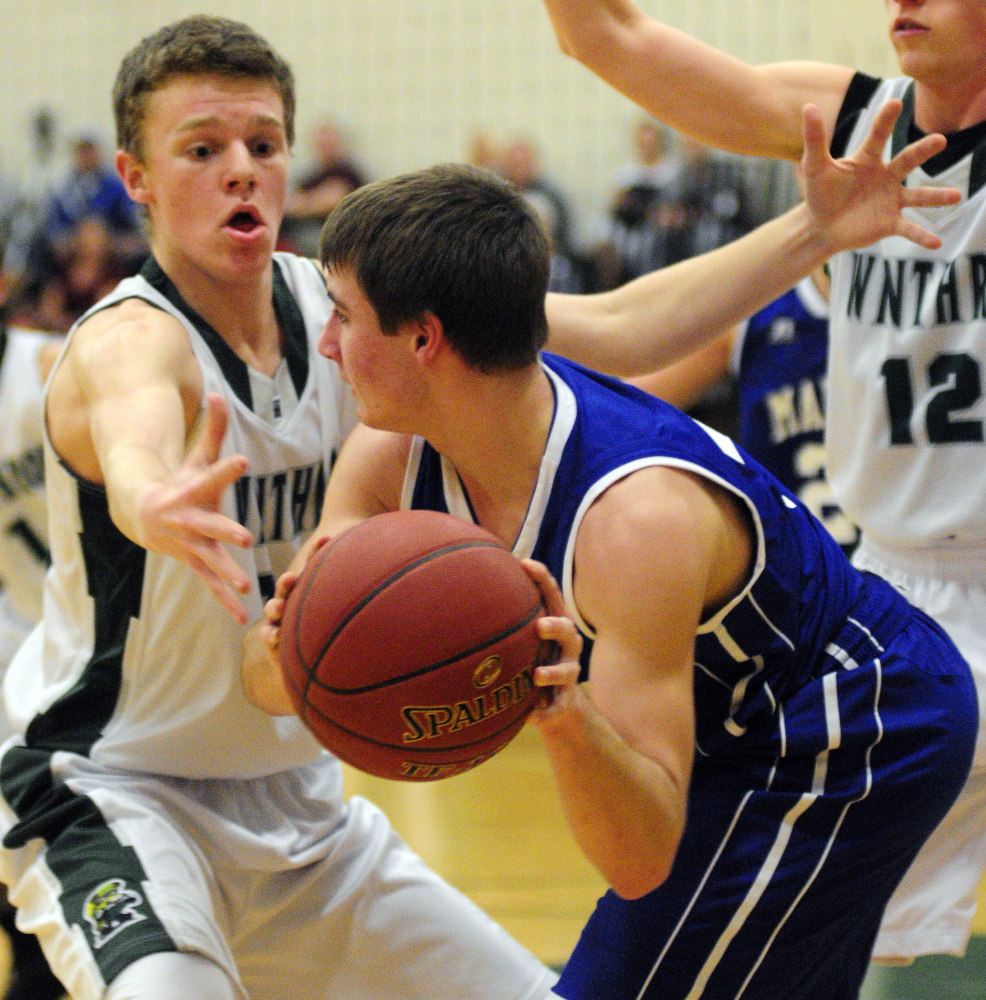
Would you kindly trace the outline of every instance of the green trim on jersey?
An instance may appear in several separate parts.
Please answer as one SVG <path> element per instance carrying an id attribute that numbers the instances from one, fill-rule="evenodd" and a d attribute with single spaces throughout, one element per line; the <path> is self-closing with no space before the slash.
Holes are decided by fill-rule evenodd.
<path id="1" fill-rule="evenodd" d="M 60 886 L 59 900 L 66 923 L 81 929 L 105 983 L 109 983 L 134 961 L 151 954 L 179 950 L 144 895 L 147 875 L 134 849 L 119 842 L 91 798 L 73 793 L 65 783 L 54 783 L 50 767 L 52 754 L 46 750 L 15 746 L 4 755 L 0 769 L 0 785 L 8 803 L 22 819 L 2 841 L 5 848 L 18 848 L 38 836 L 49 842 L 44 861 Z"/>
<path id="2" fill-rule="evenodd" d="M 26 742 L 29 747 L 71 751 L 86 757 L 115 711 L 122 684 L 122 661 L 131 620 L 139 617 L 146 551 L 125 537 L 111 521 L 105 489 L 77 479 L 78 504 L 82 525 L 80 540 L 86 571 L 88 592 L 94 603 L 93 618 L 95 629 L 93 653 L 77 682 L 45 711 L 34 717 L 27 728 Z"/>
<path id="3" fill-rule="evenodd" d="M 191 322 L 210 350 L 219 365 L 224 378 L 244 405 L 253 410 L 252 393 L 246 364 L 204 318 L 187 304 L 174 284 L 154 258 L 150 257 L 141 269 L 140 276 Z M 308 379 L 308 339 L 301 311 L 290 290 L 276 259 L 273 263 L 273 306 L 284 333 L 284 354 L 296 393 L 300 400 Z"/>

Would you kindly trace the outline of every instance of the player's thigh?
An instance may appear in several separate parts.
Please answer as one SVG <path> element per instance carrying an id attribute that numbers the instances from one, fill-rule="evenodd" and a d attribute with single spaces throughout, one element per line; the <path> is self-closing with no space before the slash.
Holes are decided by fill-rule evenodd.
<path id="1" fill-rule="evenodd" d="M 105 1000 L 244 1000 L 244 996 L 223 969 L 210 960 L 198 954 L 172 952 L 149 955 L 135 962 L 117 976 L 106 991 Z"/>
<path id="2" fill-rule="evenodd" d="M 159 805 L 141 794 L 137 782 L 96 786 L 90 780 L 67 783 L 58 799 L 66 818 L 56 829 L 57 816 L 49 817 L 48 842 L 39 849 L 35 840 L 5 859 L 5 877 L 20 872 L 10 883 L 10 900 L 17 908 L 19 929 L 37 935 L 52 969 L 74 996 L 97 996 L 129 966 L 147 956 L 164 952 L 188 951 L 205 953 L 235 980 L 235 966 L 214 908 L 211 870 L 190 839 Z M 19 864 L 16 855 L 34 853 L 28 864 Z"/>
<path id="3" fill-rule="evenodd" d="M 254 931 L 232 941 L 240 975 L 251 1000 L 277 1000 L 289 994 L 293 1000 L 325 1000 L 356 996 L 363 1000 L 432 1000 L 435 996 L 464 1000 L 531 1000 L 548 997 L 556 977 L 464 896 L 439 878 L 398 838 L 381 812 L 365 799 L 351 799 L 332 851 L 326 858 L 302 870 L 277 874 L 263 890 L 268 909 Z"/>

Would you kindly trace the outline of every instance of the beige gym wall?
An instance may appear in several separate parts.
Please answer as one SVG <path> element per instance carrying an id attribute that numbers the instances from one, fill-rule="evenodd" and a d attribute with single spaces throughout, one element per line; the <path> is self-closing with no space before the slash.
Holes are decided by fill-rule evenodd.
<path id="1" fill-rule="evenodd" d="M 0 0 L 0 109 L 3 125 L 0 170 L 17 175 L 27 159 L 29 115 L 42 104 L 54 109 L 65 132 L 93 123 L 112 136 L 109 94 L 118 61 L 131 45 L 164 22 L 203 10 L 245 20 L 270 39 L 292 64 L 298 79 L 299 100 L 297 161 L 305 159 L 308 130 L 322 116 L 339 122 L 374 178 L 442 160 L 464 158 L 469 135 L 480 128 L 502 137 L 526 135 L 540 144 L 547 169 L 572 197 L 583 220 L 605 202 L 613 169 L 626 158 L 628 134 L 635 108 L 558 52 L 541 0 L 161 0 Z M 885 39 L 883 5 L 879 0 L 643 0 L 646 10 L 743 58 L 758 62 L 805 57 L 851 64 L 874 73 L 893 72 L 893 55 Z"/>

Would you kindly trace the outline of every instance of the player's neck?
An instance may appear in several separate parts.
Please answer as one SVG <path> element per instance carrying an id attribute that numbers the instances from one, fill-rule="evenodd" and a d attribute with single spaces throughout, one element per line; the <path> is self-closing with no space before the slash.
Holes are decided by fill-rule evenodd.
<path id="1" fill-rule="evenodd" d="M 915 82 L 915 124 L 925 133 L 941 132 L 947 134 L 977 125 L 986 119 L 986 79 L 980 80 Z"/>
<path id="2" fill-rule="evenodd" d="M 512 545 L 520 531 L 540 472 L 541 464 L 554 413 L 554 395 L 549 381 L 540 368 L 533 366 L 514 377 L 477 379 L 477 386 L 470 387 L 469 399 L 455 402 L 454 409 L 460 416 L 453 421 L 446 421 L 444 431 L 427 437 L 430 443 L 456 466 L 480 524 Z"/>
<path id="3" fill-rule="evenodd" d="M 272 266 L 257 274 L 234 281 L 218 277 L 202 269 L 185 265 L 180 261 L 164 259 L 155 251 L 158 261 L 186 303 L 206 321 L 244 362 L 264 374 L 273 375 L 281 358 L 281 336 L 273 301 L 273 281 Z"/>

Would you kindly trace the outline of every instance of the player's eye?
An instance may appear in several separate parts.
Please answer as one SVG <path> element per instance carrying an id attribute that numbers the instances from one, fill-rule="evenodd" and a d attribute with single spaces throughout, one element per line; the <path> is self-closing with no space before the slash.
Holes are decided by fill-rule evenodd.
<path id="1" fill-rule="evenodd" d="M 207 158 L 210 154 L 210 150 L 209 146 L 203 143 L 199 143 L 192 146 L 190 150 L 191 155 L 194 159 L 198 159 L 202 160 Z"/>

